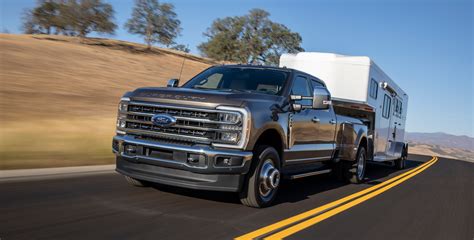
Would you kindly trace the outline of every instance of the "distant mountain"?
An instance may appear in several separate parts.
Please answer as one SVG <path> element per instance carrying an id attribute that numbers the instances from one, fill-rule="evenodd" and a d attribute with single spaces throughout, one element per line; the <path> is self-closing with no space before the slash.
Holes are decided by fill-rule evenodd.
<path id="1" fill-rule="evenodd" d="M 461 149 L 470 151 L 474 151 L 474 138 L 466 136 L 458 136 L 440 132 L 434 133 L 428 133 L 406 132 L 405 139 L 409 142 L 413 144 L 418 144 L 435 145 L 443 147 Z"/>

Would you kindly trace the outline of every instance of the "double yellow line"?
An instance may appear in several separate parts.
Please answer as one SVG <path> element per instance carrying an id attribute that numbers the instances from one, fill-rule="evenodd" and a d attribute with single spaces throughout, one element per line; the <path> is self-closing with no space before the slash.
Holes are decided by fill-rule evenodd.
<path id="1" fill-rule="evenodd" d="M 432 165 L 435 164 L 438 158 L 434 156 L 431 160 L 411 170 L 376 185 L 335 201 L 283 220 L 262 228 L 236 238 L 236 240 L 245 240 L 259 238 L 263 238 L 266 240 L 282 239 L 293 234 L 309 227 L 350 208 L 370 199 L 396 186 L 420 173 Z"/>

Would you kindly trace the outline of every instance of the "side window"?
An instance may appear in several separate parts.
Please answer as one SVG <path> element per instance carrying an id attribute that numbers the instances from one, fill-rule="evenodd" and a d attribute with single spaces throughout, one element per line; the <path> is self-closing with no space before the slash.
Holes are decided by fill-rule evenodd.
<path id="1" fill-rule="evenodd" d="M 291 92 L 292 95 L 311 96 L 311 92 L 308 83 L 307 78 L 303 76 L 297 76 L 294 81 L 293 84 Z M 299 101 L 296 102 L 303 105 L 312 105 L 311 100 L 301 100 Z"/>
<path id="2" fill-rule="evenodd" d="M 369 94 L 371 98 L 377 99 L 378 91 L 378 84 L 375 80 L 375 79 L 372 78 L 371 81 Z"/>
<path id="3" fill-rule="evenodd" d="M 389 118 L 390 114 L 391 102 L 391 98 L 387 95 L 385 93 L 384 98 L 382 113 L 382 116 L 385 118 Z"/>
<path id="4" fill-rule="evenodd" d="M 325 88 L 325 86 L 320 82 L 314 79 L 311 79 L 311 82 L 313 89 L 320 87 L 321 88 Z"/>

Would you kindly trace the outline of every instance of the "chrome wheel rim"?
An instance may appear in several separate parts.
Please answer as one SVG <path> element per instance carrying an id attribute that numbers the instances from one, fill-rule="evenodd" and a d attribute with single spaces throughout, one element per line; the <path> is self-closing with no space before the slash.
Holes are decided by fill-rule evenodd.
<path id="1" fill-rule="evenodd" d="M 360 180 L 362 180 L 364 176 L 365 168 L 365 154 L 363 151 L 359 156 L 358 162 L 357 165 L 357 175 Z"/>
<path id="2" fill-rule="evenodd" d="M 263 199 L 267 199 L 271 197 L 273 192 L 278 188 L 280 181 L 280 174 L 279 170 L 275 167 L 273 161 L 270 159 L 266 159 L 268 160 L 265 160 L 261 168 L 259 176 L 259 187 L 258 185 L 260 195 Z"/>

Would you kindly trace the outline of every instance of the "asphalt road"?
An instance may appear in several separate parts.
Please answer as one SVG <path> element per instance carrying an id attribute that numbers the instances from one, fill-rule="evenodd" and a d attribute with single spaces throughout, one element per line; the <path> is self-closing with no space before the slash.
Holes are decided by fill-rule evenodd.
<path id="1" fill-rule="evenodd" d="M 284 183 L 275 206 L 264 209 L 253 209 L 241 205 L 234 194 L 196 191 L 159 186 L 140 188 L 129 186 L 120 175 L 113 173 L 70 178 L 33 181 L 0 183 L 0 240 L 19 239 L 232 239 L 279 221 L 366 189 L 410 170 L 431 159 L 423 156 L 410 156 L 407 169 L 399 172 L 387 166 L 371 165 L 368 169 L 368 182 L 358 185 L 345 184 L 332 179 L 329 175 L 311 177 Z M 474 240 L 474 164 L 462 161 L 439 159 L 434 165 L 383 193 L 289 236 L 288 239 L 459 239 Z"/>

